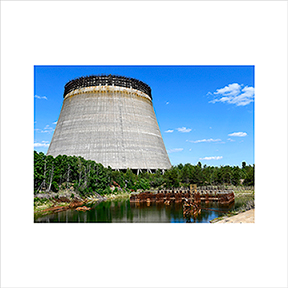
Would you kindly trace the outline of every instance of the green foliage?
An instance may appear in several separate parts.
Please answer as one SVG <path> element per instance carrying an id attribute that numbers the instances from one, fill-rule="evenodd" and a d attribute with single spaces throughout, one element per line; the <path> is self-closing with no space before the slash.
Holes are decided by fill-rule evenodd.
<path id="1" fill-rule="evenodd" d="M 139 189 L 145 190 L 149 190 L 150 188 L 150 184 L 148 179 L 140 179 L 140 181 L 137 181 L 136 185 L 135 186 L 136 190 Z"/>
<path id="2" fill-rule="evenodd" d="M 52 184 L 51 188 L 53 192 L 58 192 L 59 190 L 59 186 L 56 181 L 53 181 Z"/>
<path id="3" fill-rule="evenodd" d="M 245 167 L 245 178 L 243 184 L 243 185 L 248 186 L 254 186 L 254 177 L 255 171 L 254 166 L 255 165 L 251 166 L 250 165 Z"/>
<path id="4" fill-rule="evenodd" d="M 110 187 L 108 186 L 103 190 L 101 190 L 98 192 L 100 195 L 111 194 L 113 193 Z"/>
<path id="5" fill-rule="evenodd" d="M 154 188 L 156 188 L 162 186 L 164 183 L 164 178 L 162 174 L 161 170 L 157 170 L 155 174 L 150 174 L 150 186 Z"/>
<path id="6" fill-rule="evenodd" d="M 109 185 L 129 190 L 135 190 L 139 189 L 148 190 L 152 187 L 157 189 L 158 187 L 175 188 L 182 186 L 188 186 L 191 184 L 197 184 L 197 186 L 206 185 L 240 185 L 240 180 L 244 179 L 243 185 L 248 186 L 254 185 L 254 175 L 255 165 L 251 166 L 242 161 L 242 168 L 235 166 L 226 166 L 216 167 L 203 165 L 199 161 L 196 166 L 189 163 L 184 165 L 180 164 L 169 169 L 164 172 L 158 170 L 154 173 L 141 172 L 138 176 L 129 169 L 125 172 L 119 171 L 113 171 L 110 167 L 106 168 L 101 164 L 90 160 L 86 160 L 82 157 L 61 155 L 55 157 L 43 155 L 45 154 L 34 151 L 34 193 L 44 190 L 48 190 L 57 192 L 61 189 L 71 188 L 71 186 L 82 195 L 89 195 L 95 192 L 103 195 L 112 193 Z M 118 193 L 118 188 L 115 188 L 114 193 Z"/>
<path id="7" fill-rule="evenodd" d="M 164 175 L 164 179 L 166 188 L 170 188 L 175 187 L 175 188 L 179 187 L 180 183 L 179 179 L 180 173 L 178 168 L 177 167 L 173 167 L 170 169 L 165 171 Z"/>
<path id="8" fill-rule="evenodd" d="M 35 197 L 34 200 L 34 207 L 47 204 L 48 202 L 49 204 L 49 200 L 48 199 Z"/>
<path id="9" fill-rule="evenodd" d="M 135 184 L 137 180 L 137 176 L 131 171 L 133 170 L 127 169 L 126 173 L 124 173 L 124 182 L 127 186 L 127 188 L 135 190 L 137 190 L 137 186 L 136 188 Z"/>

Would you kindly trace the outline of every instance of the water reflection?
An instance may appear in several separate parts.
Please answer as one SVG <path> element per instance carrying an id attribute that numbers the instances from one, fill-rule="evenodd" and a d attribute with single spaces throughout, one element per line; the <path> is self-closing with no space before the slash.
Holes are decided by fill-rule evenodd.
<path id="1" fill-rule="evenodd" d="M 211 220 L 234 208 L 234 204 L 228 206 L 222 206 L 222 207 L 215 203 L 208 203 L 210 204 L 201 203 L 202 211 L 198 216 L 189 218 L 183 218 L 183 214 L 182 203 L 171 203 L 170 205 L 166 205 L 163 203 L 130 203 L 130 199 L 126 200 L 110 201 L 95 204 L 91 208 L 91 210 L 85 212 L 74 210 L 68 210 L 54 214 L 43 216 L 35 219 L 35 222 L 72 223 L 207 223 Z M 211 210 L 205 210 L 206 208 Z"/>

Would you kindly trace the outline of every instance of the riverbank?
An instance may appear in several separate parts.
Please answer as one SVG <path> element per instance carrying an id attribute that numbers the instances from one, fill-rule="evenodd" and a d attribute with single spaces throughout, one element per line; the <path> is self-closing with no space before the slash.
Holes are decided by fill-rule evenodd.
<path id="1" fill-rule="evenodd" d="M 37 217 L 51 213 L 55 213 L 71 209 L 86 211 L 90 209 L 89 207 L 96 203 L 103 201 L 112 200 L 124 199 L 130 197 L 130 193 L 126 191 L 122 192 L 101 195 L 97 193 L 90 194 L 85 196 L 79 194 L 72 189 L 65 189 L 57 193 L 53 192 L 48 193 L 44 192 L 34 195 L 34 216 Z"/>
<path id="2" fill-rule="evenodd" d="M 210 223 L 214 223 L 218 224 L 225 223 L 255 223 L 255 209 L 253 209 L 243 212 L 240 213 L 234 216 L 225 216 L 221 219 L 223 220 L 217 218 L 217 220 L 211 220 Z"/>

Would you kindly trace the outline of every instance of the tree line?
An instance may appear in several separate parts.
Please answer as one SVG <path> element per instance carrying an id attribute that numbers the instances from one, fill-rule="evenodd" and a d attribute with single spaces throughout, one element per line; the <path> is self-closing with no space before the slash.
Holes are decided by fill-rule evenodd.
<path id="1" fill-rule="evenodd" d="M 168 188 L 187 187 L 191 184 L 197 184 L 197 186 L 210 185 L 236 185 L 254 186 L 254 181 L 255 165 L 247 165 L 242 161 L 242 167 L 228 165 L 219 167 L 210 166 L 204 165 L 203 167 L 200 161 L 196 166 L 189 163 L 176 165 L 162 173 L 161 169 L 153 173 L 142 172 L 137 175 L 129 169 L 125 171 L 115 171 L 110 167 L 106 168 L 101 164 L 91 160 L 86 160 L 82 157 L 61 155 L 54 157 L 50 155 L 46 156 L 43 152 L 34 151 L 34 193 L 41 191 L 51 191 L 56 192 L 62 189 L 70 188 L 71 186 L 82 195 L 88 194 L 95 192 L 102 194 L 107 194 L 111 193 L 110 185 L 121 189 L 125 188 L 136 191 L 138 189 L 148 190 L 152 188 L 156 189 L 162 187 Z"/>

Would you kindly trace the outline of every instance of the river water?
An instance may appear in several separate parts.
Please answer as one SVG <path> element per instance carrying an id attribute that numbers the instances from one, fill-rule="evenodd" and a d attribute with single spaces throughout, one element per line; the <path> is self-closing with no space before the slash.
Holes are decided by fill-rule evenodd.
<path id="1" fill-rule="evenodd" d="M 181 203 L 173 203 L 170 205 L 166 205 L 162 203 L 139 203 L 141 204 L 131 203 L 129 199 L 123 200 L 106 201 L 94 204 L 91 206 L 91 210 L 87 211 L 68 210 L 61 212 L 43 216 L 34 219 L 34 223 L 105 223 L 209 223 L 210 220 L 223 215 L 223 211 L 230 211 L 234 208 L 237 208 L 234 203 L 228 206 L 220 206 L 216 203 L 205 204 L 203 201 L 201 204 L 202 210 L 201 214 L 196 217 L 192 217 L 188 219 L 183 218 L 183 211 Z"/>

